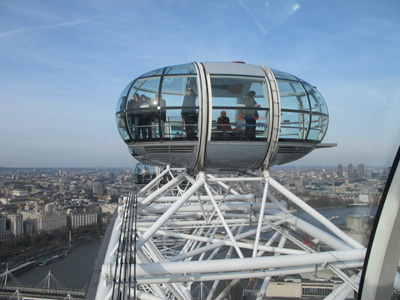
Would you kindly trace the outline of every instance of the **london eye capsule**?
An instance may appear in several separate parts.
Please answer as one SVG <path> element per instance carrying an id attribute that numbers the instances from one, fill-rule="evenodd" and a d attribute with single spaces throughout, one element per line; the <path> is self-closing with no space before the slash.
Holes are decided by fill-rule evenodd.
<path id="1" fill-rule="evenodd" d="M 156 176 L 156 167 L 152 166 L 149 166 L 142 163 L 137 163 L 134 169 L 132 169 L 132 178 L 135 184 L 147 184 L 151 182 Z"/>
<path id="2" fill-rule="evenodd" d="M 293 75 L 266 67 L 247 64 L 241 62 L 221 63 L 193 63 L 165 67 L 146 73 L 129 83 L 121 94 L 117 105 L 116 120 L 119 133 L 136 159 L 148 165 L 177 167 L 201 171 L 205 170 L 222 171 L 244 171 L 250 169 L 265 169 L 273 165 L 283 164 L 299 159 L 317 148 L 331 146 L 321 143 L 326 133 L 329 118 L 326 103 L 317 89 L 305 81 Z"/>

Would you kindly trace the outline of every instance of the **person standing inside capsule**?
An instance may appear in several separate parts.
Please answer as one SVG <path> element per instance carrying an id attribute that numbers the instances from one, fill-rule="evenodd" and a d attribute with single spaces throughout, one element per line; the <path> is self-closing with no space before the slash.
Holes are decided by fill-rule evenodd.
<path id="1" fill-rule="evenodd" d="M 197 95 L 193 90 L 193 88 L 189 86 L 187 86 L 183 102 L 182 107 L 181 115 L 185 125 L 185 130 L 187 139 L 195 139 L 196 137 L 195 127 L 197 126 L 198 116 L 195 105 L 196 105 L 196 101 Z"/>
<path id="2" fill-rule="evenodd" d="M 151 100 L 152 104 L 152 105 L 156 107 L 158 112 L 154 114 L 153 119 L 153 121 L 157 123 L 158 124 L 160 120 L 159 128 L 162 129 L 159 131 L 163 133 L 162 134 L 163 138 L 165 134 L 164 125 L 165 127 L 166 117 L 166 100 L 161 98 L 160 98 L 158 93 L 156 93 L 155 98 Z M 153 128 L 154 132 L 154 134 L 158 134 L 156 128 Z"/>
<path id="3" fill-rule="evenodd" d="M 133 96 L 130 100 L 128 104 L 127 110 L 129 111 L 128 119 L 129 125 L 129 129 L 130 127 L 132 133 L 134 141 L 138 141 L 140 136 L 140 126 L 139 128 L 140 122 L 140 113 L 139 109 L 140 109 L 139 95 L 135 92 Z"/>
<path id="4" fill-rule="evenodd" d="M 254 100 L 256 93 L 253 91 L 249 91 L 247 95 L 243 98 L 243 102 L 247 108 L 242 111 L 242 115 L 243 115 L 246 123 L 245 130 L 245 138 L 250 140 L 254 140 L 256 137 L 256 121 L 258 118 L 258 113 L 256 109 L 257 108 L 261 106 Z"/>
<path id="5" fill-rule="evenodd" d="M 152 113 L 149 108 L 150 108 L 151 104 L 151 98 L 146 96 L 147 95 L 142 94 L 139 99 L 140 103 L 141 112 L 142 138 L 145 140 L 152 139 L 151 123 Z"/>

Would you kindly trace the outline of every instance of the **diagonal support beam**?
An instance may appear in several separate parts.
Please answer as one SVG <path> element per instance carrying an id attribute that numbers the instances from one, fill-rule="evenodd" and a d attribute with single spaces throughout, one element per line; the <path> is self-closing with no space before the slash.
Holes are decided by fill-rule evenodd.
<path id="1" fill-rule="evenodd" d="M 194 194 L 198 189 L 205 184 L 204 175 L 199 177 L 195 184 L 184 193 L 180 198 L 180 199 L 173 204 L 171 206 L 149 229 L 145 232 L 143 234 L 137 242 L 136 244 L 137 248 L 141 248 L 146 241 L 152 237 L 155 232 L 161 228 L 163 224 L 167 222 L 172 215 L 186 202 L 188 198 Z"/>

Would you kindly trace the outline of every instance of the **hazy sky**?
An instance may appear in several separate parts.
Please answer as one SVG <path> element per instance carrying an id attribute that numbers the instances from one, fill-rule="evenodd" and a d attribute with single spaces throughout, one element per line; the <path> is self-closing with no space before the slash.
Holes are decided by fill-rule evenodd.
<path id="1" fill-rule="evenodd" d="M 122 90 L 131 80 L 148 71 L 164 66 L 197 61 L 225 61 L 240 60 L 253 64 L 261 64 L 299 76 L 317 87 L 326 100 L 330 115 L 329 129 L 323 142 L 339 144 L 336 148 L 317 150 L 295 163 L 299 165 L 331 165 L 344 164 L 387 165 L 391 163 L 400 141 L 400 1 L 396 0 L 330 0 L 231 0 L 109 1 L 0 0 L 0 167 L 132 167 L 135 163 L 118 133 L 115 123 L 115 111 L 117 100 Z"/>

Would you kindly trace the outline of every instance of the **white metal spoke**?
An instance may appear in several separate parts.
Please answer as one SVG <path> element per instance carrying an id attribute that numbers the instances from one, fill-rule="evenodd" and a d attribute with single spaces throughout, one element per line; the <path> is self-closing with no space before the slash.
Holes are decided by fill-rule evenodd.
<path id="1" fill-rule="evenodd" d="M 135 292 L 138 299 L 167 299 L 188 300 L 194 298 L 194 293 L 202 295 L 203 299 L 222 299 L 249 280 L 259 279 L 257 299 L 264 297 L 274 277 L 295 274 L 305 274 L 328 269 L 343 280 L 343 284 L 336 294 L 332 293 L 331 297 L 342 295 L 350 290 L 357 290 L 358 286 L 352 277 L 363 264 L 365 249 L 297 197 L 271 178 L 268 171 L 264 171 L 263 176 L 251 174 L 235 177 L 218 177 L 200 172 L 196 179 L 184 172 L 174 177 L 166 184 L 155 191 L 150 187 L 139 196 L 131 195 L 120 209 L 111 238 L 107 258 L 103 266 L 104 294 L 110 299 L 116 299 L 118 294 Z M 282 198 L 286 198 L 304 209 L 308 216 L 327 227 L 326 231 L 293 215 Z M 246 189 L 237 189 L 238 183 L 248 183 L 249 188 L 258 191 L 257 195 Z"/>

